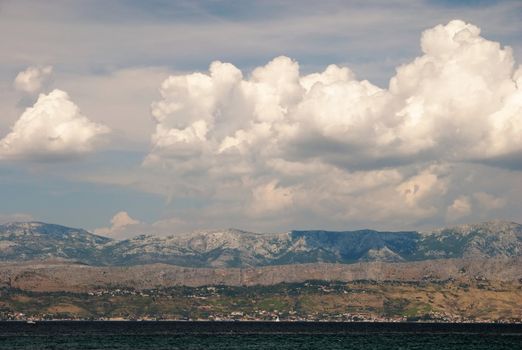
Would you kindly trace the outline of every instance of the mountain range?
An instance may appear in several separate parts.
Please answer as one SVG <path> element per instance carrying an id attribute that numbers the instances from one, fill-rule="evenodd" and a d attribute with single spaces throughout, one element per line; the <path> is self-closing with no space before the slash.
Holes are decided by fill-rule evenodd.
<path id="1" fill-rule="evenodd" d="M 394 232 L 385 232 L 370 230 L 344 231 L 325 231 L 321 230 L 293 231 L 281 233 L 254 233 L 235 229 L 202 231 L 163 237 L 148 235 L 143 235 L 123 240 L 117 240 L 93 234 L 85 230 L 38 222 L 19 222 L 0 225 L 0 261 L 6 262 L 21 261 L 39 261 L 62 260 L 94 266 L 134 266 L 160 263 L 193 268 L 238 268 L 321 263 L 348 264 L 374 262 L 388 262 L 392 263 L 424 261 L 438 259 L 468 259 L 513 258 L 522 256 L 522 225 L 504 221 L 490 221 L 484 223 L 458 226 L 425 232 L 408 231 Z"/>

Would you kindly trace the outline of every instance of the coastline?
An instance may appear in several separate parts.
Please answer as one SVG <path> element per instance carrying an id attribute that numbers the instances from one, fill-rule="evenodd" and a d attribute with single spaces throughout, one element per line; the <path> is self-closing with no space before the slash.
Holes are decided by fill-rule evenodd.
<path id="1" fill-rule="evenodd" d="M 29 331 L 33 334 L 48 334 L 57 332 L 71 334 L 105 334 L 109 333 L 128 334 L 138 333 L 143 334 L 245 334 L 372 334 L 401 333 L 452 334 L 513 335 L 522 336 L 522 323 L 453 323 L 431 322 L 358 322 L 294 321 L 196 321 L 162 320 L 155 321 L 147 320 L 140 321 L 128 320 L 96 320 L 92 321 L 80 320 L 47 320 L 30 323 L 24 321 L 0 321 L 0 336 Z"/>

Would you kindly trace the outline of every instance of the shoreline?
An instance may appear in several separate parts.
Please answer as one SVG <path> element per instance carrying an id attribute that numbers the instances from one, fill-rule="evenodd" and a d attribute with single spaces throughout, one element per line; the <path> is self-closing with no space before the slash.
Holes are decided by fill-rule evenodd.
<path id="1" fill-rule="evenodd" d="M 309 323 L 322 324 L 428 324 L 457 325 L 522 325 L 522 322 L 486 321 L 466 321 L 456 322 L 434 321 L 425 320 L 419 321 L 373 321 L 369 320 L 365 321 L 346 321 L 324 320 L 237 320 L 233 319 L 227 320 L 208 320 L 200 319 L 194 320 L 172 319 L 37 319 L 15 320 L 5 320 L 0 319 L 0 323 L 43 323 L 76 322 L 90 322 L 94 323 L 98 322 L 131 323 L 195 323 L 221 323 L 225 324 L 232 323 L 251 323 L 284 324 L 305 324 Z"/>
<path id="2" fill-rule="evenodd" d="M 118 335 L 192 335 L 196 336 L 217 335 L 290 335 L 294 334 L 321 335 L 329 334 L 336 335 L 393 334 L 458 335 L 501 336 L 513 336 L 522 337 L 522 323 L 446 323 L 424 322 L 337 322 L 305 321 L 187 321 L 172 320 L 152 321 L 111 320 L 97 321 L 74 320 L 47 320 L 30 323 L 23 321 L 0 321 L 0 336 L 4 337 L 24 335 L 30 336 L 53 335 L 83 336 L 87 334 L 95 336 Z"/>

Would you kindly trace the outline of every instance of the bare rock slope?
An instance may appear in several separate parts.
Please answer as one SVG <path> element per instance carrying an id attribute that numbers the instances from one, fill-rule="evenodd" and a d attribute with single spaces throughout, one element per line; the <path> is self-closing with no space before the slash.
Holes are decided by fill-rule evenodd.
<path id="1" fill-rule="evenodd" d="M 459 226 L 425 233 L 413 232 L 384 232 L 366 230 L 335 232 L 329 231 L 293 231 L 282 233 L 255 233 L 232 229 L 225 230 L 203 231 L 164 237 L 145 235 L 119 241 L 95 235 L 83 230 L 37 222 L 19 223 L 0 225 L 0 261 L 27 261 L 61 259 L 94 266 L 131 266 L 160 263 L 193 268 L 237 268 L 319 263 L 348 264 L 367 262 L 413 262 L 440 259 L 469 259 L 514 258 L 522 256 L 522 225 L 503 221 L 493 221 L 480 224 Z"/>

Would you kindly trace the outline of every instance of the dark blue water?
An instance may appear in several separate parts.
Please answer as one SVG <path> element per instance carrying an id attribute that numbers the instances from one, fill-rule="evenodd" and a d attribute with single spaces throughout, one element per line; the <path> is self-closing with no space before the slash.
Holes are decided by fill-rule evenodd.
<path id="1" fill-rule="evenodd" d="M 317 322 L 296 323 L 244 322 L 39 322 L 33 325 L 22 322 L 0 322 L 0 349 L 190 349 L 322 349 L 387 349 L 455 349 L 464 350 L 522 349 L 522 325 L 470 324 L 421 324 L 335 323 Z"/>

